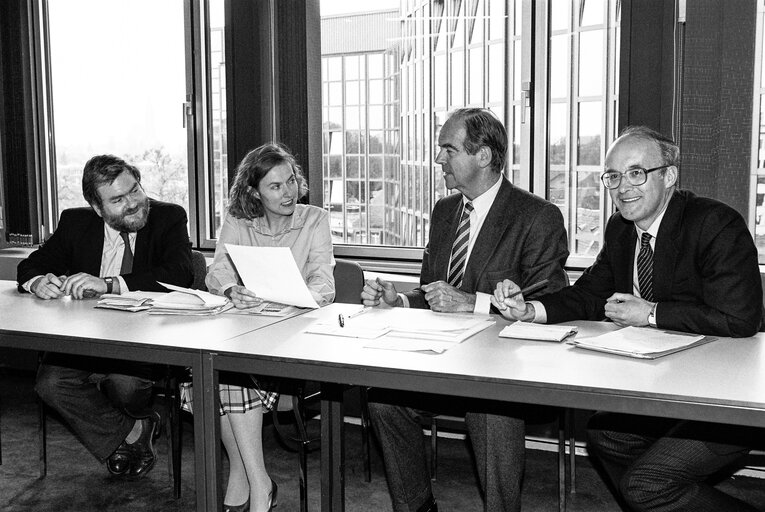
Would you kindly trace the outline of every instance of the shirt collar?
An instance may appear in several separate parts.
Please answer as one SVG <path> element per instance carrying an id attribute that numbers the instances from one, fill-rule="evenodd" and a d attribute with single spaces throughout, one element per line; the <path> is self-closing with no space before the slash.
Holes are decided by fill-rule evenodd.
<path id="1" fill-rule="evenodd" d="M 481 217 L 486 215 L 491 207 L 497 195 L 503 179 L 504 179 L 503 175 L 500 173 L 498 178 L 494 185 L 493 185 L 483 193 L 471 200 L 471 202 L 478 217 Z M 463 195 L 463 205 L 469 200 Z"/>
<path id="2" fill-rule="evenodd" d="M 254 230 L 259 233 L 264 235 L 273 236 L 283 234 L 293 230 L 301 229 L 304 225 L 307 211 L 303 204 L 297 204 L 294 212 L 290 219 L 290 222 L 285 229 L 278 233 L 272 233 L 269 228 L 265 220 L 265 215 L 252 219 L 249 221 Z"/>
<path id="3" fill-rule="evenodd" d="M 644 232 L 648 233 L 652 236 L 652 240 L 656 240 L 661 223 L 666 212 L 667 207 L 669 203 L 668 201 L 664 208 L 647 230 L 643 230 L 635 224 L 637 235 L 638 240 L 640 240 Z"/>
<path id="4" fill-rule="evenodd" d="M 104 238 L 105 244 L 112 247 L 116 246 L 119 242 L 121 238 L 120 231 L 116 230 L 104 222 Z M 134 232 L 130 232 L 129 236 L 132 241 L 138 235 Z"/>

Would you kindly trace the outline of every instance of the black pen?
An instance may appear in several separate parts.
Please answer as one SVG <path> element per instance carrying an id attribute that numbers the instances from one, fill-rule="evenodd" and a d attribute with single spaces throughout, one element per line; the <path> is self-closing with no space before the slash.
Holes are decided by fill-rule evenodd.
<path id="1" fill-rule="evenodd" d="M 526 294 L 530 292 L 535 291 L 545 286 L 549 282 L 548 278 L 513 293 L 505 297 L 503 300 L 514 297 L 521 294 Z"/>

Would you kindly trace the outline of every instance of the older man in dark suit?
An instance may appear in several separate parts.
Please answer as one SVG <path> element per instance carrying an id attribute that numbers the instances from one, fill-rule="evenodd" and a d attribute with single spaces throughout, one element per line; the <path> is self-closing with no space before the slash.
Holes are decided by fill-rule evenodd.
<path id="1" fill-rule="evenodd" d="M 83 173 L 83 194 L 91 207 L 64 210 L 56 231 L 44 245 L 19 264 L 17 276 L 20 291 L 32 293 L 42 299 L 57 299 L 68 295 L 73 299 L 83 299 L 106 293 L 122 293 L 133 290 L 166 291 L 157 281 L 188 287 L 193 278 L 186 214 L 182 207 L 150 199 L 144 193 L 137 168 L 112 155 L 101 155 L 88 160 Z M 158 419 L 150 407 L 153 366 L 140 363 L 48 353 L 38 372 L 36 390 L 45 402 L 60 413 L 87 447 L 114 475 L 139 477 L 144 475 L 154 466 L 155 454 L 152 442 Z"/>
<path id="2" fill-rule="evenodd" d="M 432 212 L 429 239 L 423 258 L 419 289 L 399 295 L 393 284 L 379 279 L 367 281 L 362 296 L 365 305 L 374 306 L 383 301 L 389 305 L 432 309 L 432 311 L 490 313 L 490 298 L 495 286 L 504 279 L 514 279 L 526 286 L 548 279 L 548 290 L 558 290 L 568 282 L 563 267 L 568 255 L 566 236 L 562 215 L 556 206 L 512 185 L 503 175 L 508 138 L 503 126 L 489 110 L 463 109 L 453 112 L 439 133 L 440 150 L 436 160 L 442 167 L 447 188 L 460 191 L 438 201 Z M 519 407 L 507 407 L 494 414 L 483 412 L 466 412 L 465 419 L 474 450 L 487 511 L 520 511 L 520 490 L 525 458 L 525 430 L 524 411 Z M 372 402 L 369 412 L 382 447 L 394 511 L 437 511 L 427 467 L 419 416 L 426 413 L 416 408 Z"/>
<path id="3" fill-rule="evenodd" d="M 618 209 L 608 222 L 602 250 L 594 263 L 573 286 L 528 302 L 521 296 L 507 297 L 520 287 L 509 280 L 497 285 L 492 302 L 509 318 L 531 321 L 556 323 L 581 318 L 595 320 L 609 319 L 620 326 L 645 326 L 719 336 L 746 337 L 758 332 L 762 318 L 762 292 L 757 251 L 744 219 L 735 210 L 720 202 L 677 189 L 679 148 L 673 141 L 646 127 L 629 127 L 609 148 L 602 180 Z M 643 511 L 754 511 L 752 507 L 711 487 L 708 479 L 746 454 L 749 429 L 705 423 L 600 413 L 591 418 L 588 431 L 589 451 L 601 461 L 618 495 L 630 510 Z"/>

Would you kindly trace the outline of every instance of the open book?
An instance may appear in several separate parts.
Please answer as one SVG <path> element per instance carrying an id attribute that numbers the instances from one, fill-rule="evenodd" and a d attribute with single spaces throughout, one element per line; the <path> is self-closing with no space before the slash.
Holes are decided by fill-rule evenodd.
<path id="1" fill-rule="evenodd" d="M 570 343 L 577 347 L 631 357 L 638 358 L 653 359 L 707 343 L 715 340 L 718 338 L 708 336 L 670 331 L 665 331 L 647 327 L 628 327 L 593 337 L 573 340 Z"/>

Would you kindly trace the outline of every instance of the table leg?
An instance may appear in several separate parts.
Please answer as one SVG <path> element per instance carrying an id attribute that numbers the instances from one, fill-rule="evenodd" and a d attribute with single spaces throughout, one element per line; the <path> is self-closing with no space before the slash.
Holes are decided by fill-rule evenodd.
<path id="1" fill-rule="evenodd" d="M 222 507 L 222 501 L 219 497 L 220 484 L 218 472 L 220 465 L 220 439 L 218 409 L 218 372 L 214 370 L 212 362 L 214 354 L 201 353 L 198 368 L 192 370 L 194 394 L 194 413 L 195 459 L 197 494 L 197 512 L 219 511 Z"/>
<path id="2" fill-rule="evenodd" d="M 324 383 L 321 388 L 322 401 L 321 406 L 321 506 L 322 512 L 344 512 L 344 460 L 343 407 L 343 386 Z"/>

